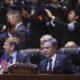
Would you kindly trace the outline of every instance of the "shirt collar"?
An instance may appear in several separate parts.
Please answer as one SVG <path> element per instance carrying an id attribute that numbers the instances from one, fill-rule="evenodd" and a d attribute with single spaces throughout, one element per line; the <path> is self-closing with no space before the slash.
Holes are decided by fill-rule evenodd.
<path id="1" fill-rule="evenodd" d="M 21 22 L 17 24 L 15 28 L 15 30 L 23 23 Z"/>
<path id="2" fill-rule="evenodd" d="M 16 57 L 17 53 L 17 51 L 16 51 L 11 55 L 13 58 Z"/>
<path id="3" fill-rule="evenodd" d="M 56 58 L 56 52 L 51 58 L 52 60 Z"/>

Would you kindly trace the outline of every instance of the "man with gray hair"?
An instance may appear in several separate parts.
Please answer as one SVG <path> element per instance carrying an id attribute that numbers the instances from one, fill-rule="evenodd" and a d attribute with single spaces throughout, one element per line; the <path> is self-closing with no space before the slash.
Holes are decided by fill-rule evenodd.
<path id="1" fill-rule="evenodd" d="M 8 21 L 11 25 L 12 27 L 11 31 L 12 29 L 11 34 L 12 32 L 12 36 L 19 37 L 20 41 L 20 42 L 21 46 L 20 44 L 21 49 L 26 48 L 26 44 L 27 46 L 26 42 L 28 30 L 27 29 L 23 24 L 23 23 L 21 15 L 19 11 L 13 11 L 7 14 L 7 16 Z"/>
<path id="2" fill-rule="evenodd" d="M 42 36 L 41 35 L 40 42 L 40 47 L 43 48 L 43 43 L 46 41 L 53 39 L 53 37 L 51 35 L 47 34 Z"/>
<path id="3" fill-rule="evenodd" d="M 54 38 L 52 39 L 45 41 L 44 40 L 43 47 L 44 56 L 47 58 L 43 60 L 40 62 L 39 68 L 38 66 L 39 72 L 40 73 L 45 73 L 58 74 L 76 74 L 77 72 L 77 70 L 73 63 L 69 60 L 67 56 L 60 54 L 59 53 L 57 50 L 58 45 L 57 44 L 57 40 Z"/>

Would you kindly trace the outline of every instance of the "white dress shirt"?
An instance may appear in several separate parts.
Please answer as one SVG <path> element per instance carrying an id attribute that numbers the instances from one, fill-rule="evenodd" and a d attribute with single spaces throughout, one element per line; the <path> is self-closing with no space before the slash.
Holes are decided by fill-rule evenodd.
<path id="1" fill-rule="evenodd" d="M 51 57 L 52 61 L 52 69 L 53 71 L 55 61 L 56 59 L 56 53 Z M 47 70 L 48 72 L 49 69 L 49 63 L 48 61 Z"/>
<path id="2" fill-rule="evenodd" d="M 16 51 L 11 55 L 10 55 L 12 58 L 12 64 L 15 64 L 16 63 L 17 51 Z"/>
<path id="3" fill-rule="evenodd" d="M 14 36 L 12 34 L 8 32 L 9 39 L 10 38 Z"/>
<path id="4" fill-rule="evenodd" d="M 56 17 L 54 16 L 52 16 L 51 24 L 54 28 L 55 26 L 54 21 Z"/>
<path id="5" fill-rule="evenodd" d="M 75 21 L 71 23 L 68 23 L 68 29 L 69 31 L 73 31 L 75 28 L 74 22 L 75 24 L 76 22 Z"/>

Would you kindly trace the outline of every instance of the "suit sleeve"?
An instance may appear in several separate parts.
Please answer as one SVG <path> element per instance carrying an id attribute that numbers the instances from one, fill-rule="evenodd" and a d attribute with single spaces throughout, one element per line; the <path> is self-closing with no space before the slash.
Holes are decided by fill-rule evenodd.
<path id="1" fill-rule="evenodd" d="M 65 28 L 65 29 L 68 28 L 68 27 L 67 23 L 63 22 L 62 20 L 57 17 L 53 20 L 52 18 L 54 24 L 58 27 Z"/>
<path id="2" fill-rule="evenodd" d="M 63 64 L 64 64 L 65 68 L 66 71 L 71 74 L 80 74 L 77 72 L 79 72 L 75 65 L 74 66 L 74 62 L 73 62 L 67 57 L 66 57 Z"/>
<path id="3" fill-rule="evenodd" d="M 24 29 L 20 29 L 17 31 L 16 32 L 16 36 L 20 38 L 20 48 L 22 49 L 26 47 L 27 34 L 27 29 L 25 27 Z"/>

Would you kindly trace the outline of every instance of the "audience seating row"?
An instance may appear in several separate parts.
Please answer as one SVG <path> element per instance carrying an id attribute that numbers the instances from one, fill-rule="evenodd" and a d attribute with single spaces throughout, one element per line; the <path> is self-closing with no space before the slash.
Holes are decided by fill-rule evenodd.
<path id="1" fill-rule="evenodd" d="M 24 51 L 25 53 L 29 55 L 32 62 L 33 63 L 31 66 L 31 64 L 26 65 L 28 64 L 16 64 L 12 66 L 9 68 L 9 72 L 12 74 L 25 74 L 23 73 L 28 74 L 37 74 L 37 70 L 36 72 L 37 68 L 35 65 L 33 65 L 34 64 L 38 64 L 42 59 L 41 50 L 39 49 L 26 49 L 21 51 L 23 52 Z M 69 57 L 76 67 L 76 68 L 80 70 L 80 61 L 79 63 L 80 59 L 80 47 L 66 47 L 68 48 L 65 47 L 58 50 L 59 55 L 60 54 L 67 55 Z"/>

